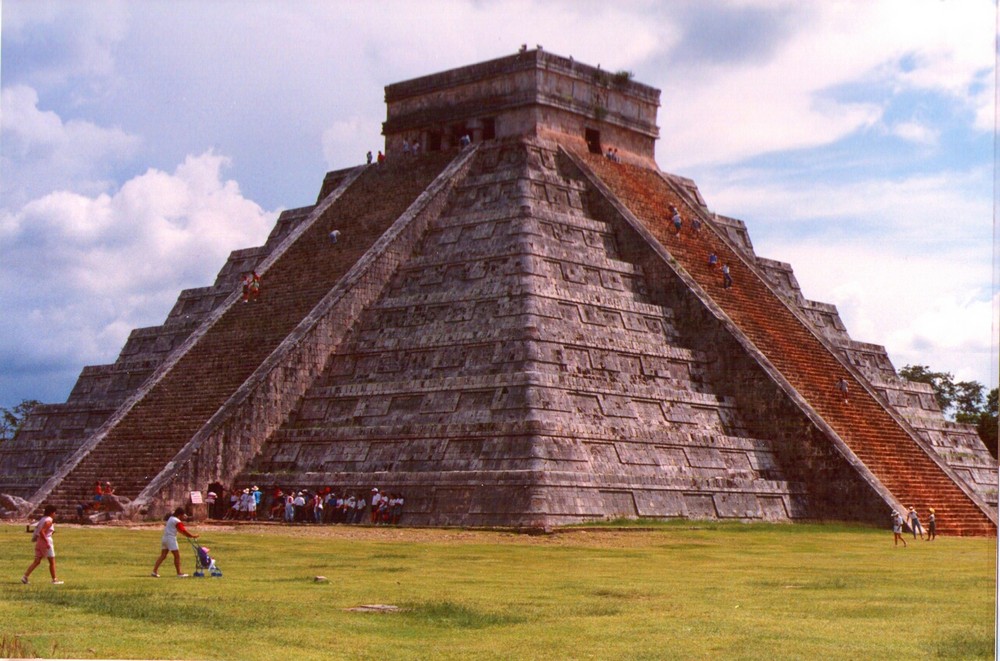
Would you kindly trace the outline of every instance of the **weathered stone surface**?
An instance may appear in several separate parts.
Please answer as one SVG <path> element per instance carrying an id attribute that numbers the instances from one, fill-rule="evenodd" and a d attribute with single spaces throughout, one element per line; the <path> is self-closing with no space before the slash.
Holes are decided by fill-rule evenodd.
<path id="1" fill-rule="evenodd" d="M 603 517 L 789 518 L 835 516 L 839 510 L 861 517 L 879 505 L 832 506 L 817 490 L 809 513 L 797 513 L 783 504 L 810 491 L 807 467 L 822 471 L 860 504 L 873 497 L 830 449 L 816 443 L 809 463 L 796 464 L 775 438 L 750 438 L 735 399 L 720 396 L 705 367 L 722 356 L 685 346 L 674 323 L 677 312 L 649 295 L 660 286 L 627 252 L 643 248 L 624 225 L 595 217 L 583 202 L 586 182 L 558 167 L 554 143 L 517 140 L 481 146 L 467 178 L 454 189 L 450 206 L 428 229 L 420 246 L 395 274 L 380 298 L 360 317 L 354 335 L 336 353 L 283 428 L 271 438 L 238 481 L 360 490 L 373 484 L 407 493 L 407 520 L 415 524 L 546 525 Z M 526 511 L 510 505 L 519 502 L 532 504 Z M 573 193 L 553 195 L 555 186 Z"/>

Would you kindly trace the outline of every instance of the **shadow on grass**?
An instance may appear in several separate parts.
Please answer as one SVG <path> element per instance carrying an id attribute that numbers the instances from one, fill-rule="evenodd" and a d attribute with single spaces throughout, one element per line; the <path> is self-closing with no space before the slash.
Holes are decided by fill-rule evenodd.
<path id="1" fill-rule="evenodd" d="M 444 628 L 469 629 L 477 629 L 523 623 L 527 618 L 512 615 L 487 612 L 474 609 L 467 606 L 447 601 L 407 604 L 403 606 L 402 617 L 417 623 Z"/>
<path id="2" fill-rule="evenodd" d="M 942 659 L 994 659 L 995 638 L 970 632 L 963 632 L 955 634 L 937 644 L 935 657 Z"/>
<path id="3" fill-rule="evenodd" d="M 750 581 L 749 583 L 757 588 L 768 589 L 801 590 L 846 590 L 863 589 L 868 587 L 868 583 L 857 578 L 848 578 L 840 576 L 835 576 L 813 580 L 797 580 L 793 579 L 783 580 L 764 580 Z"/>
<path id="4" fill-rule="evenodd" d="M 205 608 L 204 602 L 185 601 L 177 596 L 141 591 L 108 592 L 59 590 L 55 591 L 29 591 L 11 592 L 4 596 L 13 601 L 43 603 L 52 609 L 65 608 L 83 611 L 92 614 L 158 624 L 184 624 L 198 621 L 218 630 L 246 631 L 253 627 L 267 624 L 267 617 L 248 617 L 240 612 L 230 610 Z"/>

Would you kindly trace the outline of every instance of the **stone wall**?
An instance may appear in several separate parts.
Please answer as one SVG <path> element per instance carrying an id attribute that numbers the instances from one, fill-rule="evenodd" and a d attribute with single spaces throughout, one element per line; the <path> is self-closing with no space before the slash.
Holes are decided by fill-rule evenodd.
<path id="1" fill-rule="evenodd" d="M 601 146 L 618 148 L 622 157 L 653 165 L 655 141 L 659 134 L 655 123 L 660 91 L 631 80 L 627 72 L 611 73 L 539 49 L 386 86 L 387 119 L 383 128 L 386 139 L 386 154 L 396 158 L 402 153 L 403 141 L 419 142 L 424 149 L 449 148 L 466 132 L 476 143 L 483 139 L 538 135 L 585 145 L 587 128 L 600 133 Z"/>
<path id="2" fill-rule="evenodd" d="M 715 365 L 738 361 L 718 354 L 725 337 L 696 348 L 678 327 L 692 320 L 678 321 L 678 295 L 663 288 L 663 266 L 649 257 L 649 248 L 617 218 L 595 210 L 586 181 L 558 164 L 555 143 L 532 139 L 485 145 L 442 216 L 430 225 L 418 251 L 406 261 L 284 425 L 232 487 L 253 484 L 367 493 L 371 487 L 406 493 L 408 523 L 543 526 L 617 516 L 720 518 L 787 520 L 824 517 L 874 519 L 886 508 L 827 443 L 801 441 L 815 433 L 799 412 L 795 422 L 753 430 L 747 418 L 788 419 L 789 411 L 777 404 L 773 385 L 752 405 L 729 394 Z"/>

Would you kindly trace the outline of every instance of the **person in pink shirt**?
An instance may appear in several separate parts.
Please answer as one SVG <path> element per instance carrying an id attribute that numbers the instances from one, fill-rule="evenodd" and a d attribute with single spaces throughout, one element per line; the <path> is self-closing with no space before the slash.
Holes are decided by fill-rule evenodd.
<path id="1" fill-rule="evenodd" d="M 158 569 L 167 556 L 168 552 L 172 553 L 177 577 L 181 578 L 189 576 L 181 572 L 181 562 L 177 536 L 178 532 L 191 539 L 197 539 L 198 536 L 188 532 L 184 526 L 183 521 L 185 514 L 184 508 L 178 506 L 166 522 L 161 540 L 161 554 L 155 563 L 151 576 L 159 578 Z"/>
<path id="2" fill-rule="evenodd" d="M 29 577 L 34 570 L 41 562 L 44 557 L 48 561 L 52 583 L 58 585 L 64 582 L 59 580 L 56 573 L 55 554 L 52 536 L 54 532 L 54 520 L 56 512 L 56 506 L 49 505 L 44 508 L 43 516 L 36 524 L 32 539 L 35 543 L 35 558 L 20 580 L 24 584 L 29 584 Z"/>

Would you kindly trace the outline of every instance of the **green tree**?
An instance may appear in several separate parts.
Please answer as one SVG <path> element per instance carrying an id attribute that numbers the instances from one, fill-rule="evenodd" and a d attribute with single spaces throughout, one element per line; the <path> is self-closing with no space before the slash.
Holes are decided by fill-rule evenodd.
<path id="1" fill-rule="evenodd" d="M 998 455 L 998 388 L 993 388 L 989 393 L 986 399 L 986 404 L 984 409 L 980 414 L 977 425 L 977 431 L 980 437 L 995 459 Z"/>
<path id="2" fill-rule="evenodd" d="M 907 365 L 899 370 L 899 375 L 909 381 L 924 383 L 931 385 L 937 402 L 943 413 L 951 408 L 956 397 L 956 385 L 953 380 L 953 374 L 946 372 L 935 372 L 925 365 Z"/>
<path id="3" fill-rule="evenodd" d="M 984 409 L 985 400 L 984 395 L 985 387 L 977 381 L 965 381 L 954 384 L 955 395 L 952 404 L 955 409 L 955 421 L 972 424 L 977 424 Z"/>
<path id="4" fill-rule="evenodd" d="M 974 425 L 980 438 L 993 456 L 997 457 L 998 450 L 997 429 L 997 388 L 993 389 L 984 397 L 985 387 L 977 381 L 954 382 L 952 374 L 947 372 L 935 372 L 925 365 L 907 365 L 899 370 L 899 375 L 907 380 L 930 384 L 943 414 L 952 414 L 956 422 Z"/>
<path id="5" fill-rule="evenodd" d="M 12 439 L 22 425 L 24 421 L 34 408 L 41 404 L 40 401 L 32 399 L 25 399 L 12 408 L 0 407 L 0 442 Z"/>

